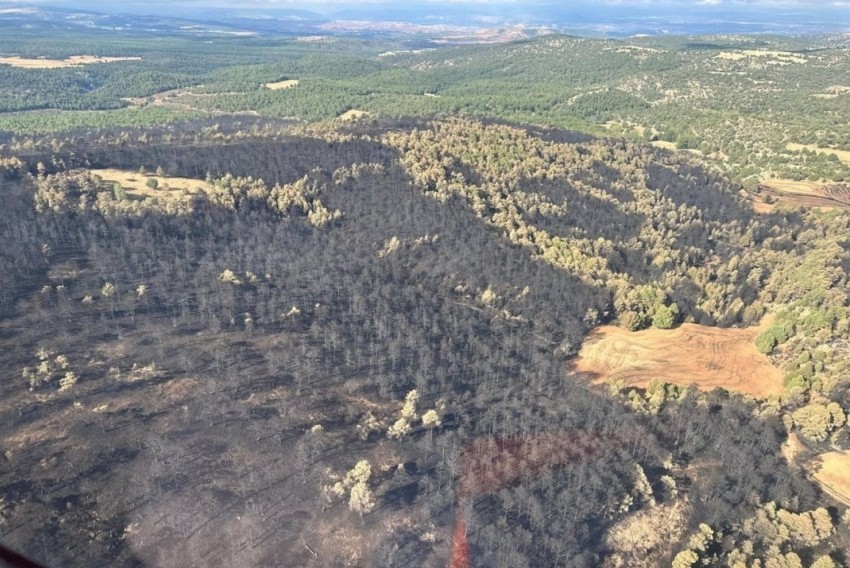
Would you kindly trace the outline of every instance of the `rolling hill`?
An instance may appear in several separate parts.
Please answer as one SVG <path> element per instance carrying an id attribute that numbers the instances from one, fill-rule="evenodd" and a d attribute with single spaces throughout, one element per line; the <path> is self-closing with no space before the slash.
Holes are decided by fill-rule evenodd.
<path id="1" fill-rule="evenodd" d="M 843 406 L 846 396 L 847 280 L 846 213 L 820 214 L 785 208 L 757 214 L 736 184 L 690 155 L 568 131 L 465 118 L 378 120 L 367 118 L 333 126 L 226 120 L 72 136 L 10 140 L 3 148 L 0 274 L 0 420 L 3 424 L 0 482 L 0 526 L 4 541 L 51 565 L 147 565 L 430 566 L 655 565 L 687 559 L 843 558 L 849 535 L 840 504 L 806 476 L 807 463 L 787 463 L 780 448 L 790 428 L 812 453 L 849 446 Z M 597 384 L 567 369 L 591 329 L 607 322 L 635 330 L 687 321 L 723 328 L 756 324 L 769 311 L 777 318 L 754 342 L 786 376 L 783 395 L 755 398 L 720 389 L 701 393 L 687 378 L 643 387 Z M 631 538 L 645 530 L 664 538 Z"/>

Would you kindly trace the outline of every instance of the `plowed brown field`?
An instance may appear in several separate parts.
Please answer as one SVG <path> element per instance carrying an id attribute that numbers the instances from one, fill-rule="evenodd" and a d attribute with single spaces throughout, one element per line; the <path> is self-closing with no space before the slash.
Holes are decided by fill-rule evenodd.
<path id="1" fill-rule="evenodd" d="M 759 213 L 766 213 L 772 211 L 776 205 L 781 204 L 796 206 L 801 205 L 805 207 L 817 208 L 821 210 L 828 210 L 847 207 L 850 203 L 850 186 L 845 183 L 798 181 L 771 179 L 760 184 L 757 195 L 753 197 L 753 206 L 755 211 Z M 768 203 L 764 200 L 768 199 L 773 203 Z"/>
<path id="2" fill-rule="evenodd" d="M 649 329 L 633 333 L 615 326 L 600 326 L 588 336 L 577 358 L 571 363 L 571 370 L 590 375 L 597 383 L 622 380 L 627 386 L 646 387 L 653 379 L 686 386 L 693 384 L 703 391 L 717 387 L 757 397 L 765 397 L 782 392 L 783 387 L 782 374 L 754 345 L 755 337 L 769 325 L 771 318 L 766 318 L 759 326 L 741 329 L 725 329 L 686 323 L 672 330 Z"/>

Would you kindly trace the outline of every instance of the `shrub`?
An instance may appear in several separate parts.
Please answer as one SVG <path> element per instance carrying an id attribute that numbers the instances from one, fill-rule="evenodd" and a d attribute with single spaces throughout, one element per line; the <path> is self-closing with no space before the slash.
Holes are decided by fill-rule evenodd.
<path id="1" fill-rule="evenodd" d="M 769 354 L 775 347 L 788 339 L 792 334 L 792 330 L 790 325 L 773 325 L 758 336 L 755 341 L 756 346 L 761 353 Z"/>
<path id="2" fill-rule="evenodd" d="M 756 338 L 755 343 L 756 346 L 759 351 L 764 354 L 769 354 L 778 345 L 778 341 L 775 335 L 768 329 L 763 332 Z"/>
<path id="3" fill-rule="evenodd" d="M 657 309 L 653 317 L 652 324 L 655 327 L 661 329 L 667 329 L 672 328 L 676 321 L 679 312 L 678 307 L 675 303 L 670 306 L 662 306 Z"/>

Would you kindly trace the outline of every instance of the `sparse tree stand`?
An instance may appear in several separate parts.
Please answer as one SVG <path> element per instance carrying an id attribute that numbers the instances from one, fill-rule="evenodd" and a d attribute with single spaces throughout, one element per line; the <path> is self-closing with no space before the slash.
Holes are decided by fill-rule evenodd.
<path id="1" fill-rule="evenodd" d="M 371 511 L 375 506 L 375 502 L 373 493 L 368 487 L 365 482 L 357 482 L 352 486 L 349 501 L 349 508 L 361 516 Z"/>
<path id="2" fill-rule="evenodd" d="M 407 395 L 398 420 L 388 429 L 387 436 L 393 439 L 398 439 L 406 437 L 411 431 L 411 422 L 416 419 L 416 413 L 418 400 L 419 396 L 417 390 L 412 390 Z"/>
<path id="3" fill-rule="evenodd" d="M 368 485 L 371 474 L 371 465 L 368 460 L 361 460 L 346 474 L 345 478 L 325 488 L 326 495 L 330 500 L 343 498 L 347 491 L 349 495 L 348 506 L 351 511 L 358 513 L 361 517 L 374 509 L 375 505 L 374 495 Z"/>
<path id="4" fill-rule="evenodd" d="M 672 563 L 672 568 L 690 568 L 699 562 L 699 557 L 693 550 L 686 550 L 678 553 L 675 557 Z"/>

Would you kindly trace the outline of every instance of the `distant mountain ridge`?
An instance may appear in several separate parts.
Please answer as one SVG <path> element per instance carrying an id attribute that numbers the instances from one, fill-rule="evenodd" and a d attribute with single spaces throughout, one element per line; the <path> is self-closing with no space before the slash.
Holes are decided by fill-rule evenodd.
<path id="1" fill-rule="evenodd" d="M 847 33 L 850 29 L 850 9 L 839 5 L 771 10 L 750 6 L 701 6 L 697 8 L 653 7 L 591 6 L 583 3 L 562 6 L 518 4 L 478 4 L 432 3 L 403 5 L 371 4 L 305 9 L 238 7 L 215 10 L 189 3 L 177 2 L 164 6 L 123 2 L 114 14 L 104 14 L 102 5 L 84 1 L 67 7 L 16 5 L 0 9 L 0 25 L 34 26 L 51 29 L 94 29 L 184 33 L 250 33 L 268 35 L 297 33 L 366 34 L 387 34 L 386 23 L 415 25 L 412 32 L 393 30 L 397 33 L 429 34 L 429 27 L 433 26 L 435 35 L 448 26 L 471 29 L 496 29 L 520 25 L 533 29 L 550 28 L 581 35 L 601 37 L 624 37 L 636 35 L 755 34 L 792 34 Z M 374 27 L 363 26 L 363 22 L 374 23 Z"/>
<path id="2" fill-rule="evenodd" d="M 256 33 L 252 30 L 232 23 L 202 22 L 198 20 L 158 15 L 108 14 L 83 10 L 72 10 L 57 8 L 35 7 L 16 7 L 12 8 L 0 8 L 0 28 L 8 26 L 27 29 L 81 30 L 86 28 L 91 30 L 168 33 Z"/>

